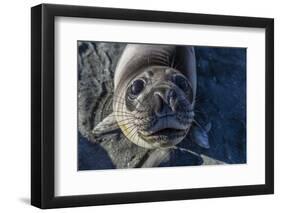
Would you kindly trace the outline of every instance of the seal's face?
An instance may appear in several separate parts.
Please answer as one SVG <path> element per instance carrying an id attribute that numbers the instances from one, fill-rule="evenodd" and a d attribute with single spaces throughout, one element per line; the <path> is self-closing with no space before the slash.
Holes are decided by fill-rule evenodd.
<path id="1" fill-rule="evenodd" d="M 145 69 L 137 76 L 130 81 L 126 83 L 125 94 L 117 94 L 115 101 L 115 114 L 118 123 L 127 138 L 138 145 L 148 148 L 171 147 L 181 142 L 188 132 L 193 121 L 194 115 L 193 109 L 194 105 L 194 99 L 191 84 L 185 76 L 175 69 L 163 66 L 153 66 Z"/>

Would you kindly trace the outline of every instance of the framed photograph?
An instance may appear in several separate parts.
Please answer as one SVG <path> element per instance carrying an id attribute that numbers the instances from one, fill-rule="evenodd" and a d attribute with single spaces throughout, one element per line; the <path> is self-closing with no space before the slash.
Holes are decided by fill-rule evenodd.
<path id="1" fill-rule="evenodd" d="M 31 78 L 32 111 L 31 170 L 31 204 L 40 208 L 51 208 L 145 202 L 267 194 L 273 194 L 274 188 L 274 19 L 262 18 L 138 10 L 42 4 L 31 8 Z"/>

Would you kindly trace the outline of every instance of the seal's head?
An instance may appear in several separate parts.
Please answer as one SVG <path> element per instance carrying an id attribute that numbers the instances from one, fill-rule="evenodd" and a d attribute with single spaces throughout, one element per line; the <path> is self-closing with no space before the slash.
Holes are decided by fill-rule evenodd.
<path id="1" fill-rule="evenodd" d="M 147 148 L 171 147 L 182 141 L 190 129 L 194 116 L 194 92 L 191 83 L 188 78 L 175 68 L 157 65 L 158 66 L 150 66 L 143 68 L 139 74 L 133 77 L 122 86 L 122 92 L 118 92 L 118 88 L 116 91 L 114 101 L 114 110 L 117 122 L 125 135 L 129 140 L 138 145 Z"/>

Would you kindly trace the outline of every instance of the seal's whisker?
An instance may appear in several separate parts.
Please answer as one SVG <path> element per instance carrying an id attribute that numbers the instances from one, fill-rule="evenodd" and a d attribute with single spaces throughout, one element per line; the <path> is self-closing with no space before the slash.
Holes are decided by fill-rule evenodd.
<path id="1" fill-rule="evenodd" d="M 119 109 L 114 109 L 113 112 L 119 113 L 123 114 L 121 113 L 131 115 L 131 113 L 130 113 L 118 108 Z"/>
<path id="2" fill-rule="evenodd" d="M 109 114 L 108 117 L 112 116 L 113 117 L 116 115 L 121 115 L 132 116 L 133 117 L 133 115 L 131 115 L 131 114 L 124 111 L 114 111 L 113 109 L 112 113 Z"/>
<path id="3" fill-rule="evenodd" d="M 138 145 L 139 141 L 139 137 L 136 136 L 138 136 L 138 131 L 136 130 L 131 137 L 132 137 L 133 141 L 134 140 L 137 138 L 137 142 L 136 142 Z"/>
<path id="4" fill-rule="evenodd" d="M 114 98 L 113 96 L 114 100 L 116 98 L 121 99 L 125 99 L 125 97 L 120 95 L 114 94 Z"/>
<path id="5" fill-rule="evenodd" d="M 121 116 L 123 115 L 117 115 L 122 118 L 117 120 L 119 121 L 117 122 L 129 121 L 133 121 L 136 119 L 132 117 Z"/>
<path id="6" fill-rule="evenodd" d="M 168 63 L 167 58 L 160 56 L 153 56 L 152 61 L 154 59 L 158 59 L 163 61 L 167 63 L 167 61 Z"/>
<path id="7" fill-rule="evenodd" d="M 114 111 L 114 115 L 117 116 L 115 115 L 120 116 L 118 115 L 123 116 L 124 116 L 133 118 L 134 116 L 128 113 L 120 112 Z"/>
<path id="8" fill-rule="evenodd" d="M 121 97 L 119 97 L 115 95 L 115 98 L 114 96 L 113 101 L 121 101 L 122 99 L 122 101 L 126 99 L 120 96 Z"/>
<path id="9" fill-rule="evenodd" d="M 139 135 L 139 131 L 137 130 L 139 130 L 137 126 L 135 129 L 136 129 L 133 135 L 132 135 L 134 138 L 135 140 L 135 137 Z M 138 139 L 139 141 L 139 137 L 137 137 Z"/>
<path id="10" fill-rule="evenodd" d="M 137 132 L 137 128 L 134 128 L 134 129 L 129 132 L 131 133 L 127 134 L 131 136 L 129 137 L 132 137 L 132 139 L 134 135 L 135 136 L 136 135 L 138 131 Z M 135 130 L 134 132 L 132 131 Z M 132 132 L 132 135 L 130 135 L 131 134 Z"/>
<path id="11" fill-rule="evenodd" d="M 122 98 L 115 99 L 117 98 L 113 99 L 114 102 L 124 103 L 124 100 L 126 99 Z"/>
<path id="12" fill-rule="evenodd" d="M 136 127 L 128 122 L 127 123 L 123 122 L 125 123 L 119 123 L 120 125 L 125 126 L 125 130 L 127 131 L 133 128 L 137 128 Z"/>
<path id="13" fill-rule="evenodd" d="M 115 101 L 115 104 L 118 104 L 118 108 L 120 108 L 121 106 L 121 108 L 125 106 L 125 103 L 123 102 Z"/>
<path id="14" fill-rule="evenodd" d="M 135 130 L 137 131 L 137 128 L 134 126 L 132 126 L 128 133 L 128 137 L 134 129 Z M 126 129 L 126 130 L 127 131 L 129 128 Z"/>
<path id="15" fill-rule="evenodd" d="M 183 64 L 183 60 L 185 59 L 181 58 L 177 60 L 177 63 L 174 67 L 174 69 L 178 69 L 179 66 Z"/>
<path id="16" fill-rule="evenodd" d="M 137 138 L 136 144 L 139 145 L 139 137 L 137 137 L 138 135 L 138 131 L 136 131 L 132 138 L 133 138 L 134 142 L 136 137 L 136 140 Z"/>
<path id="17" fill-rule="evenodd" d="M 133 120 L 134 116 L 123 114 L 114 113 L 116 117 L 117 116 L 121 116 L 125 118 L 132 118 Z"/>
<path id="18" fill-rule="evenodd" d="M 171 67 L 174 68 L 175 62 L 176 53 L 177 49 L 176 48 L 173 54 L 173 57 Z"/>
<path id="19" fill-rule="evenodd" d="M 203 97 L 195 97 L 195 101 L 199 103 L 203 100 Z"/>
<path id="20" fill-rule="evenodd" d="M 157 52 L 153 55 L 155 56 L 159 56 L 167 59 L 167 57 L 170 57 L 168 56 L 170 55 L 165 52 L 162 51 L 160 52 L 161 51 Z"/>
<path id="21" fill-rule="evenodd" d="M 163 57 L 164 58 L 168 56 L 169 55 L 163 52 L 157 52 L 152 56 L 156 56 Z"/>
<path id="22" fill-rule="evenodd" d="M 125 98 L 121 96 L 118 97 L 117 95 L 114 95 L 113 99 L 114 101 L 117 100 L 125 100 Z"/>
<path id="23" fill-rule="evenodd" d="M 118 95 L 114 95 L 114 96 L 113 100 L 123 104 L 126 104 L 124 103 L 125 97 Z"/>
<path id="24" fill-rule="evenodd" d="M 113 110 L 113 112 L 116 112 L 122 114 L 122 113 L 125 114 L 134 116 L 131 114 L 135 112 L 140 113 L 146 113 L 152 108 L 148 107 L 145 108 L 139 109 L 136 111 L 129 113 L 130 112 L 119 111 L 123 109 L 120 107 L 118 107 L 117 110 Z"/>
<path id="25" fill-rule="evenodd" d="M 118 120 L 118 124 L 119 123 L 130 121 L 134 121 L 134 119 L 132 118 L 124 118 L 126 119 Z"/>
<path id="26" fill-rule="evenodd" d="M 172 60 L 171 67 L 174 68 L 175 59 L 175 55 L 174 53 Z"/>
<path id="27" fill-rule="evenodd" d="M 170 57 L 168 56 L 167 55 L 168 65 L 170 65 Z"/>
<path id="28" fill-rule="evenodd" d="M 178 68 L 180 65 L 180 63 L 176 64 L 178 65 L 175 65 L 174 69 L 178 69 Z"/>
<path id="29" fill-rule="evenodd" d="M 135 123 L 131 121 L 134 121 L 134 119 L 130 120 L 123 119 L 125 120 L 118 120 L 118 123 L 122 124 L 120 123 L 123 122 L 122 125 L 126 125 L 127 127 L 134 126 L 135 126 Z M 127 125 L 128 124 L 130 125 Z"/>
<path id="30" fill-rule="evenodd" d="M 122 115 L 127 115 L 132 117 L 136 117 L 131 113 L 129 113 L 127 112 L 114 110 L 113 112 L 119 114 L 120 115 L 124 114 Z M 148 111 L 145 110 L 138 110 L 139 113 L 144 113 Z"/>
<path id="31" fill-rule="evenodd" d="M 124 124 L 125 126 L 126 122 L 132 122 L 135 120 L 130 118 L 129 119 L 123 118 L 125 119 L 118 120 L 119 125 L 120 124 Z"/>
<path id="32" fill-rule="evenodd" d="M 130 123 L 126 123 L 124 124 L 120 124 L 126 126 L 125 131 L 127 135 L 132 129 L 137 128 L 133 125 L 127 125 Z M 129 132 L 128 133 L 128 131 L 129 131 Z"/>
<path id="33" fill-rule="evenodd" d="M 168 62 L 166 60 L 159 58 L 154 58 L 155 62 L 159 62 L 157 63 L 161 62 L 163 64 L 161 65 L 169 66 Z"/>
<path id="34" fill-rule="evenodd" d="M 113 113 L 116 114 L 121 115 L 132 116 L 133 118 L 133 115 L 132 114 L 125 111 L 113 110 Z"/>
<path id="35" fill-rule="evenodd" d="M 108 115 L 107 117 L 112 116 L 112 117 L 121 116 L 127 119 L 135 119 L 133 118 L 135 117 L 126 115 L 118 114 L 114 113 L 116 114 L 112 115 Z"/>
<path id="36" fill-rule="evenodd" d="M 174 68 L 177 69 L 178 69 L 179 66 L 182 65 L 182 60 L 184 59 L 180 59 L 180 61 L 178 61 L 178 62 Z"/>
<path id="37" fill-rule="evenodd" d="M 205 116 L 205 113 L 200 110 L 196 109 L 198 110 L 195 110 L 193 111 L 199 114 L 201 114 Z"/>
<path id="38" fill-rule="evenodd" d="M 193 118 L 194 123 L 200 128 L 203 130 L 204 130 L 206 129 L 202 127 L 199 123 L 199 122 L 194 119 Z"/>
<path id="39" fill-rule="evenodd" d="M 158 56 L 156 57 L 161 57 L 167 59 L 168 56 L 169 58 L 169 54 L 168 54 L 164 52 L 155 52 L 155 55 L 154 53 L 153 57 Z"/>
<path id="40" fill-rule="evenodd" d="M 157 65 L 165 66 L 169 66 L 166 62 L 158 60 L 159 61 L 155 61 L 159 64 Z"/>
<path id="41" fill-rule="evenodd" d="M 127 135 L 128 134 L 132 131 L 132 130 L 136 128 L 136 127 L 132 125 L 128 126 L 126 125 L 125 131 Z M 125 125 L 124 123 L 123 125 Z M 129 133 L 128 131 L 129 129 Z"/>
<path id="42" fill-rule="evenodd" d="M 159 62 L 163 64 L 161 65 L 169 66 L 168 62 L 164 59 L 163 58 L 159 58 L 155 57 L 151 60 L 155 60 L 154 61 L 159 63 Z"/>
<path id="43" fill-rule="evenodd" d="M 114 103 L 117 103 L 123 106 L 124 104 L 125 106 L 125 101 L 120 99 L 118 100 L 114 100 Z"/>

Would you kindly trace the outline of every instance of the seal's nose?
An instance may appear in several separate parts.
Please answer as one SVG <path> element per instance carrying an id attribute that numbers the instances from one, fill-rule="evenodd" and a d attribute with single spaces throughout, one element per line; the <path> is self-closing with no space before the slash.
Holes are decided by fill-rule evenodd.
<path id="1" fill-rule="evenodd" d="M 175 105 L 177 96 L 175 91 L 173 89 L 167 88 L 159 88 L 158 90 L 154 92 L 155 106 L 155 112 L 157 115 L 158 116 L 162 116 L 170 114 L 174 114 L 176 110 L 175 109 Z"/>

